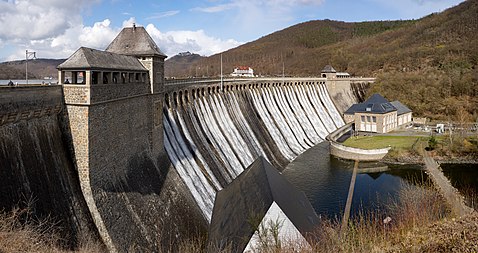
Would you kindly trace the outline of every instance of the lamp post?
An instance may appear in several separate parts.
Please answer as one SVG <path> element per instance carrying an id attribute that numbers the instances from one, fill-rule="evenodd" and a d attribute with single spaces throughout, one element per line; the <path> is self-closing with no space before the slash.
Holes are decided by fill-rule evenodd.
<path id="1" fill-rule="evenodd" d="M 26 85 L 28 85 L 28 60 L 29 60 L 31 56 L 32 58 L 30 59 L 36 59 L 36 52 L 31 51 L 30 53 L 27 49 L 26 52 Z"/>

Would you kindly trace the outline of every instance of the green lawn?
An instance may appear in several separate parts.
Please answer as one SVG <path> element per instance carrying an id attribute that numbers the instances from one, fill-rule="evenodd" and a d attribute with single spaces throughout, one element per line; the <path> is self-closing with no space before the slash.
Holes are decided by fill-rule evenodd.
<path id="1" fill-rule="evenodd" d="M 359 136 L 357 137 L 351 137 L 344 142 L 343 145 L 351 147 L 366 149 L 376 149 L 381 148 L 392 147 L 402 149 L 410 149 L 415 142 L 420 138 L 424 140 L 428 140 L 428 137 L 418 136 Z"/>

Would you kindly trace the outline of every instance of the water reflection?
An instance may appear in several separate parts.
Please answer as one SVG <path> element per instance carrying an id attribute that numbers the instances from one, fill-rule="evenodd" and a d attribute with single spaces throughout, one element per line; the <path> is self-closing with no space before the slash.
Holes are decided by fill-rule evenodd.
<path id="1" fill-rule="evenodd" d="M 300 190 L 306 194 L 317 213 L 322 216 L 332 217 L 341 215 L 344 209 L 353 169 L 353 162 L 338 159 L 329 155 L 328 143 L 324 142 L 308 150 L 287 166 L 283 172 L 284 176 Z M 379 208 L 381 204 L 397 196 L 398 191 L 405 185 L 410 185 L 415 188 L 416 182 L 422 182 L 427 179 L 426 175 L 419 165 L 387 165 L 379 163 L 360 163 L 359 172 L 357 176 L 354 195 L 352 202 L 352 216 L 362 210 L 369 210 Z"/>

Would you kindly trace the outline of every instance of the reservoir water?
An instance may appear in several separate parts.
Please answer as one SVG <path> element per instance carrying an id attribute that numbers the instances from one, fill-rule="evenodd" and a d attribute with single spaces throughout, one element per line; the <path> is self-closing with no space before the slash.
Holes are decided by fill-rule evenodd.
<path id="1" fill-rule="evenodd" d="M 465 196 L 468 205 L 473 207 L 478 210 L 478 164 L 441 164 L 442 171 L 445 175 L 450 181 L 453 186 L 458 189 L 463 196 Z"/>
<path id="2" fill-rule="evenodd" d="M 30 85 L 47 84 L 51 83 L 52 84 L 57 84 L 58 79 L 29 79 L 28 81 Z M 11 80 L 14 84 L 17 83 L 20 85 L 24 85 L 26 84 L 26 80 L 24 79 L 13 79 Z M 6 85 L 8 84 L 10 80 L 0 80 L 0 86 Z"/>
<path id="3" fill-rule="evenodd" d="M 347 161 L 338 159 L 329 155 L 328 142 L 323 142 L 306 151 L 287 166 L 283 173 L 286 178 L 300 190 L 306 194 L 318 215 L 332 218 L 341 216 L 344 210 L 353 169 L 353 161 Z M 370 173 L 358 173 L 352 203 L 351 215 L 353 216 L 362 210 L 373 210 L 378 208 L 384 203 L 398 197 L 399 190 L 404 186 L 417 187 L 414 183 L 425 181 L 427 177 L 420 165 L 388 165 L 388 170 L 380 172 Z M 370 168 L 374 164 L 368 164 L 360 163 L 360 167 L 364 165 Z"/>

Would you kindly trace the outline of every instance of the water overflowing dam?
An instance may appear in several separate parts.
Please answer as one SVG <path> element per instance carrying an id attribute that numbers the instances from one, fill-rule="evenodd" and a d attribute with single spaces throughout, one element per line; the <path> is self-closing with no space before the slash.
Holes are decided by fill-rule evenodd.
<path id="1" fill-rule="evenodd" d="M 220 190 L 233 180 L 259 156 L 263 156 L 271 163 L 281 170 L 291 161 L 306 150 L 323 141 L 329 133 L 345 125 L 324 84 L 319 81 L 311 80 L 285 83 L 258 82 L 228 87 L 223 91 L 217 88 L 195 89 L 169 93 L 165 96 L 163 124 L 164 128 L 164 145 L 174 167 L 191 192 L 205 219 L 210 221 L 216 192 Z"/>

